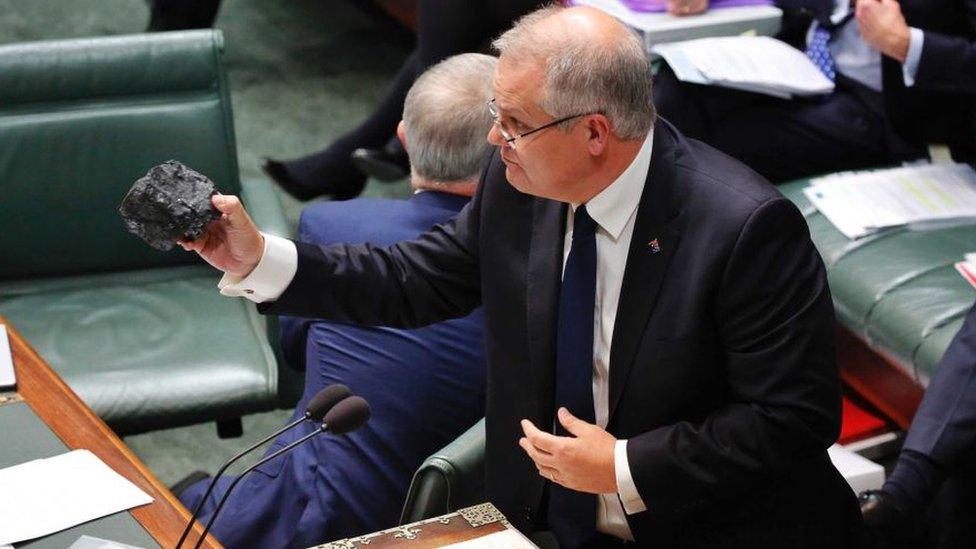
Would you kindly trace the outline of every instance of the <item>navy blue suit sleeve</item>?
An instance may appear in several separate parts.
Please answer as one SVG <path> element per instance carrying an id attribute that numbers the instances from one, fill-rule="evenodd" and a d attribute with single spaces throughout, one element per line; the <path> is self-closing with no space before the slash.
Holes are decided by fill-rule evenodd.
<path id="1" fill-rule="evenodd" d="M 749 487 L 789 469 L 799 460 L 818 458 L 836 440 L 840 427 L 840 382 L 835 360 L 834 317 L 823 264 L 810 239 L 805 222 L 796 207 L 781 197 L 761 204 L 743 225 L 716 293 L 714 317 L 724 347 L 729 404 L 717 409 L 702 422 L 680 421 L 629 439 L 627 450 L 635 484 L 650 510 L 681 511 Z"/>
<path id="2" fill-rule="evenodd" d="M 976 450 L 976 305 L 969 312 L 958 334 L 954 337 L 929 384 L 924 397 L 914 418 L 903 448 L 922 453 L 951 469 L 973 456 Z"/>
<path id="3" fill-rule="evenodd" d="M 915 87 L 928 90 L 976 94 L 976 43 L 970 38 L 942 34 L 921 28 L 925 35 L 920 59 L 915 79 Z M 976 0 L 964 0 L 970 27 L 976 35 Z"/>
<path id="4" fill-rule="evenodd" d="M 298 242 L 298 269 L 290 285 L 277 301 L 259 305 L 259 312 L 319 318 L 349 323 L 412 328 L 467 315 L 480 305 L 479 242 L 480 210 L 484 186 L 483 181 L 475 197 L 454 219 L 427 232 L 416 239 L 386 247 L 339 244 L 324 247 Z"/>

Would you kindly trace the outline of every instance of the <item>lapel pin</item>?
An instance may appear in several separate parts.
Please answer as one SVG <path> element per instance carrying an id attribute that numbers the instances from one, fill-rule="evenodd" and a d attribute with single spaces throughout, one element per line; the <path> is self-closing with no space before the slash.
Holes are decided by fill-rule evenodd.
<path id="1" fill-rule="evenodd" d="M 658 239 L 654 238 L 647 243 L 652 253 L 656 254 L 661 251 L 661 247 Z"/>

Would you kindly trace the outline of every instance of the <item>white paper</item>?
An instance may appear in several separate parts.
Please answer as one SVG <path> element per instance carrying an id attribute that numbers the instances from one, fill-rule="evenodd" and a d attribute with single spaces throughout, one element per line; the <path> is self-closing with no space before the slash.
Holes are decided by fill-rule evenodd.
<path id="1" fill-rule="evenodd" d="M 884 468 L 880 465 L 844 448 L 842 445 L 834 444 L 828 450 L 829 457 L 834 465 L 851 487 L 855 494 L 868 490 L 875 490 L 880 489 L 884 482 L 885 478 Z"/>
<path id="2" fill-rule="evenodd" d="M 13 388 L 16 382 L 14 367 L 12 360 L 12 355 L 10 350 L 8 337 L 5 325 L 0 324 L 0 390 Z"/>
<path id="3" fill-rule="evenodd" d="M 84 535 L 74 542 L 68 549 L 145 549 L 134 546 L 100 538 Z"/>
<path id="4" fill-rule="evenodd" d="M 699 83 L 703 83 L 687 76 L 689 72 L 685 65 L 690 65 L 706 79 L 705 83 L 786 98 L 794 96 L 807 96 L 830 93 L 835 85 L 812 62 L 804 53 L 779 40 L 764 36 L 735 36 L 730 37 L 704 38 L 654 46 L 652 52 L 662 56 L 670 65 L 679 79 Z"/>
<path id="5" fill-rule="evenodd" d="M 976 219 L 976 171 L 966 164 L 931 164 L 862 172 L 841 173 L 814 179 L 804 193 L 818 209 L 848 238 L 857 238 L 885 229 L 907 225 L 916 228 L 929 228 Z"/>
<path id="6" fill-rule="evenodd" d="M 0 470 L 0 490 L 4 495 L 0 500 L 0 545 L 14 543 L 54 533 L 79 524 L 138 506 L 151 503 L 153 499 L 129 481 L 114 471 L 88 450 L 76 450 L 54 457 L 35 460 Z"/>
<path id="7" fill-rule="evenodd" d="M 516 530 L 508 529 L 477 538 L 457 543 L 444 546 L 442 549 L 537 549 L 537 546 Z"/>

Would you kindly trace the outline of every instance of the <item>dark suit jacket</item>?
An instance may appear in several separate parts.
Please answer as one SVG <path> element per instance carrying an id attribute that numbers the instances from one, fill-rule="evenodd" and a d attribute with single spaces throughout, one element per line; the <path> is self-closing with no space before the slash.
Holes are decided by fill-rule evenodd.
<path id="1" fill-rule="evenodd" d="M 843 547 L 860 523 L 854 495 L 830 463 L 824 451 L 838 436 L 840 419 L 839 380 L 834 358 L 832 306 L 823 266 L 800 212 L 771 186 L 740 163 L 699 142 L 686 139 L 667 122 L 656 123 L 651 164 L 638 211 L 611 346 L 609 432 L 630 440 L 627 451 L 635 483 L 649 510 L 627 518 L 640 544 L 669 546 Z M 560 282 L 566 205 L 519 193 L 505 181 L 503 164 L 494 156 L 473 202 L 453 221 L 412 241 L 386 248 L 345 246 L 319 247 L 298 244 L 298 271 L 279 301 L 261 306 L 266 312 L 320 315 L 349 322 L 417 326 L 465 314 L 480 304 L 484 306 L 488 368 L 487 423 L 487 495 L 520 529 L 531 530 L 540 514 L 546 483 L 517 443 L 522 417 L 540 426 L 553 424 L 556 307 Z M 647 244 L 657 238 L 659 253 Z"/>
<path id="2" fill-rule="evenodd" d="M 893 125 L 900 135 L 917 144 L 930 142 L 947 143 L 957 159 L 976 161 L 976 60 L 976 0 L 901 0 L 900 3 L 908 24 L 924 31 L 925 35 L 914 86 L 905 88 L 901 63 L 884 55 L 882 66 L 886 110 Z"/>
<path id="3" fill-rule="evenodd" d="M 886 113 L 897 135 L 907 143 L 891 143 L 896 150 L 906 144 L 918 149 L 930 142 L 947 143 L 957 159 L 976 161 L 976 0 L 900 0 L 900 5 L 908 25 L 923 30 L 925 35 L 914 86 L 904 86 L 902 63 L 886 56 L 882 56 L 882 78 Z M 834 0 L 777 0 L 778 5 L 788 11 L 801 10 L 816 18 L 828 17 L 833 8 Z M 792 22 L 786 32 L 793 37 L 805 37 L 806 23 L 801 23 L 802 19 L 786 18 Z"/>
<path id="4" fill-rule="evenodd" d="M 970 310 L 961 329 L 951 342 L 931 379 L 921 404 L 914 417 L 903 448 L 926 454 L 944 467 L 950 474 L 962 470 L 972 475 L 976 453 L 976 388 L 976 304 Z"/>
<path id="5" fill-rule="evenodd" d="M 306 357 L 305 391 L 292 419 L 300 417 L 312 396 L 330 384 L 343 383 L 370 402 L 373 415 L 366 427 L 341 437 L 322 435 L 257 469 L 234 490 L 212 531 L 227 548 L 304 548 L 340 538 L 351 537 L 396 526 L 412 475 L 424 459 L 457 437 L 484 415 L 486 373 L 481 310 L 464 317 L 412 330 L 366 327 L 322 321 L 307 322 L 294 318 L 281 319 L 286 344 L 301 347 L 291 352 Z M 466 197 L 425 191 L 406 200 L 368 199 L 312 204 L 303 211 L 299 232 L 301 241 L 319 244 L 372 242 L 381 246 L 410 239 L 455 216 L 468 201 Z M 279 436 L 266 453 L 274 452 L 311 431 L 313 425 L 307 424 Z M 202 510 L 202 521 L 207 521 L 232 479 L 224 477 Z M 203 485 L 196 485 L 182 494 L 183 501 L 193 508 L 202 496 Z"/>

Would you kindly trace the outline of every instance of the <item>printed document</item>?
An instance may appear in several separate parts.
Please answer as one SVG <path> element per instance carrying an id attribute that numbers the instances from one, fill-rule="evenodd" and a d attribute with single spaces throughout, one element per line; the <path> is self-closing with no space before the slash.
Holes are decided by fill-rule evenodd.
<path id="1" fill-rule="evenodd" d="M 54 457 L 35 460 L 0 470 L 0 482 L 4 495 L 0 499 L 0 546 L 32 539 L 60 531 L 73 526 L 138 506 L 150 503 L 154 500 L 128 480 L 114 471 L 88 450 L 76 450 Z"/>
<path id="2" fill-rule="evenodd" d="M 663 57 L 682 81 L 726 87 L 788 99 L 794 96 L 808 96 L 831 93 L 835 85 L 812 62 L 804 53 L 779 40 L 764 36 L 735 36 L 730 37 L 705 38 L 657 45 L 650 50 Z"/>
<path id="3" fill-rule="evenodd" d="M 804 190 L 805 195 L 838 230 L 851 239 L 862 237 L 884 229 L 908 225 L 919 228 L 976 220 L 976 170 L 965 164 L 930 164 L 872 171 L 839 173 L 811 180 L 811 185 Z"/>

